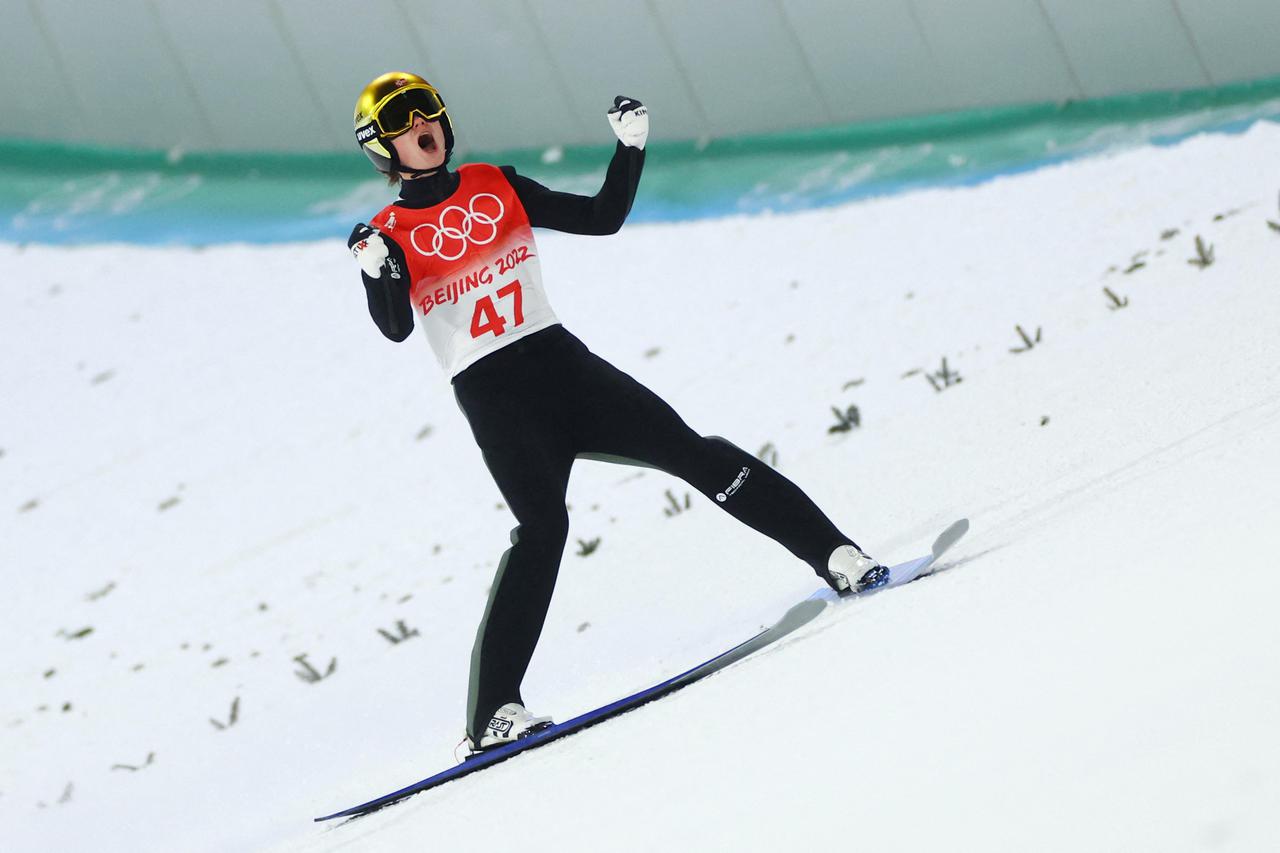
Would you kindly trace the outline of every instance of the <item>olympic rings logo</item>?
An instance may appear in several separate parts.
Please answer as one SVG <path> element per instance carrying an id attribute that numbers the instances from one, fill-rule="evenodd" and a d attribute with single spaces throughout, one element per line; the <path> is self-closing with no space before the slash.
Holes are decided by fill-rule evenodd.
<path id="1" fill-rule="evenodd" d="M 440 216 L 438 223 L 424 223 L 411 230 L 411 242 L 415 250 L 426 257 L 435 256 L 447 261 L 457 260 L 465 254 L 470 244 L 485 245 L 493 241 L 498 233 L 497 225 L 506 211 L 500 198 L 490 193 L 478 193 L 472 197 L 467 209 L 454 205 L 447 206 Z M 418 244 L 417 231 L 430 228 L 430 242 L 428 248 Z M 482 236 L 477 236 L 477 229 Z"/>

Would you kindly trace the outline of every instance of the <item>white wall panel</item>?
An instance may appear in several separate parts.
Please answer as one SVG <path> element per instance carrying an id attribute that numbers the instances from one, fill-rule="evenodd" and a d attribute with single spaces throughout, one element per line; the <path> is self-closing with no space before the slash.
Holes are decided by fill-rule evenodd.
<path id="1" fill-rule="evenodd" d="M 165 125 L 155 146 L 179 144 L 221 144 L 224 136 L 203 114 L 193 96 L 192 82 L 175 58 L 175 47 L 168 42 L 150 11 L 148 0 L 115 0 L 111 3 L 85 3 L 74 0 L 43 0 L 39 11 L 58 40 L 60 60 L 75 90 L 84 118 L 84 137 L 101 144 L 131 146 L 159 122 Z"/>
<path id="2" fill-rule="evenodd" d="M 694 94 L 716 135 L 820 125 L 835 120 L 796 41 L 787 34 L 787 24 L 774 0 L 738 0 L 732 3 L 700 3 L 687 0 L 649 0 L 660 19 L 661 28 L 680 66 L 688 74 Z"/>
<path id="3" fill-rule="evenodd" d="M 587 139 L 607 143 L 613 138 L 604 116 L 615 95 L 624 94 L 654 105 L 652 139 L 695 138 L 710 134 L 711 128 L 689 82 L 664 39 L 657 20 L 647 4 L 567 3 L 562 0 L 530 0 L 529 4 L 557 64 L 574 84 L 569 93 L 573 109 L 586 119 Z"/>
<path id="4" fill-rule="evenodd" d="M 1180 11 L 1216 84 L 1249 79 L 1280 73 L 1280 0 L 1170 0 Z"/>
<path id="5" fill-rule="evenodd" d="M 456 123 L 460 149 L 608 142 L 603 114 L 614 94 L 634 94 L 654 107 L 654 139 L 702 138 L 968 108 L 1213 85 L 1280 74 L 1280 0 L 593 0 L 366 0 L 358 5 L 332 0 L 118 0 L 109 4 L 64 0 L 0 0 L 1 136 L 165 149 L 354 151 L 349 118 L 362 85 L 384 70 L 416 70 L 441 88 Z"/>
<path id="6" fill-rule="evenodd" d="M 944 110 L 949 106 L 939 79 L 939 70 L 906 2 L 899 0 L 862 0 L 854 5 L 845 0 L 779 0 L 809 60 L 827 103 L 841 122 Z"/>
<path id="7" fill-rule="evenodd" d="M 1064 46 L 1072 67 L 1086 97 L 1095 97 L 1115 92 L 1202 87 L 1212 85 L 1200 64 L 1186 30 L 1169 0 L 1041 0 Z"/>
<path id="8" fill-rule="evenodd" d="M 569 81 L 551 64 L 525 3 L 496 0 L 473 0 L 469 3 L 450 2 L 430 3 L 404 1 L 406 13 L 425 47 L 432 80 L 444 94 L 457 128 L 459 145 L 487 148 L 501 146 L 538 146 L 596 137 L 587 132 L 586 119 L 569 103 L 568 86 L 581 81 Z"/>
<path id="9" fill-rule="evenodd" d="M 938 64 L 950 102 L 957 108 L 1043 101 L 1081 95 L 1046 17 L 1035 0 L 905 0 L 912 5 Z"/>
<path id="10" fill-rule="evenodd" d="M 362 0 L 360 4 L 323 2 L 312 0 L 275 0 L 303 73 L 310 82 L 320 106 L 319 115 L 336 147 L 358 152 L 353 133 L 352 120 L 356 100 L 367 83 L 384 72 L 395 70 L 417 73 L 431 80 L 433 69 L 426 67 L 424 52 L 397 0 Z M 298 108 L 315 109 L 310 100 L 296 101 Z"/>
<path id="11" fill-rule="evenodd" d="M 13 138 L 82 141 L 92 138 L 72 76 L 58 59 L 59 44 L 49 42 L 55 36 L 35 15 L 39 12 L 26 3 L 6 2 L 3 8 L 3 24 L 0 28 L 0 112 L 0 133 Z"/>
<path id="12" fill-rule="evenodd" d="M 184 0 L 153 0 L 161 23 L 180 52 L 180 60 L 190 76 L 203 110 L 217 130 L 221 145 L 209 146 L 193 143 L 191 147 L 292 151 L 300 148 L 331 149 L 337 146 L 331 127 L 321 116 L 310 85 L 288 48 L 272 4 L 250 0 L 224 0 L 218 3 L 195 3 Z M 119 73 L 124 58 L 118 56 L 111 73 Z"/>

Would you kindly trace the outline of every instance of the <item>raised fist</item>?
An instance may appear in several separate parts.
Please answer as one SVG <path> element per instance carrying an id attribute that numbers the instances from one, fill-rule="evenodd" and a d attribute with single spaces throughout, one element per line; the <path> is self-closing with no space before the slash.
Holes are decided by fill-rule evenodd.
<path id="1" fill-rule="evenodd" d="M 649 123 L 647 108 L 637 99 L 617 95 L 614 100 L 614 106 L 608 110 L 607 116 L 613 131 L 624 145 L 643 150 L 647 138 Z"/>

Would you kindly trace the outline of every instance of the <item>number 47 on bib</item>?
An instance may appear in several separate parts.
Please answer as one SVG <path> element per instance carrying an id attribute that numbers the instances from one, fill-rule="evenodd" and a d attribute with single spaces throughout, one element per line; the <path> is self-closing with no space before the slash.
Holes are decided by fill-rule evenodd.
<path id="1" fill-rule="evenodd" d="M 508 322 L 495 306 L 493 298 L 484 295 L 476 303 L 470 328 L 472 338 L 479 338 L 488 332 L 498 337 L 504 333 Z M 509 297 L 513 303 L 514 324 L 518 327 L 524 323 L 521 282 L 516 279 L 496 291 L 497 299 L 504 301 Z"/>

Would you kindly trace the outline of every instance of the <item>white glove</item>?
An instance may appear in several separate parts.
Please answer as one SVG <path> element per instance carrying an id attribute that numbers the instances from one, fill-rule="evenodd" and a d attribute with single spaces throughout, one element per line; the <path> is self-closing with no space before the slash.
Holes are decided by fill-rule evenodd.
<path id="1" fill-rule="evenodd" d="M 623 96 L 615 96 L 614 105 L 607 114 L 612 129 L 622 143 L 627 146 L 643 150 L 647 138 L 649 123 L 647 108 L 636 99 Z"/>
<path id="2" fill-rule="evenodd" d="M 382 268 L 388 256 L 389 250 L 377 229 L 370 229 L 369 233 L 351 245 L 351 250 L 363 272 L 371 278 L 376 279 L 381 278 Z"/>

